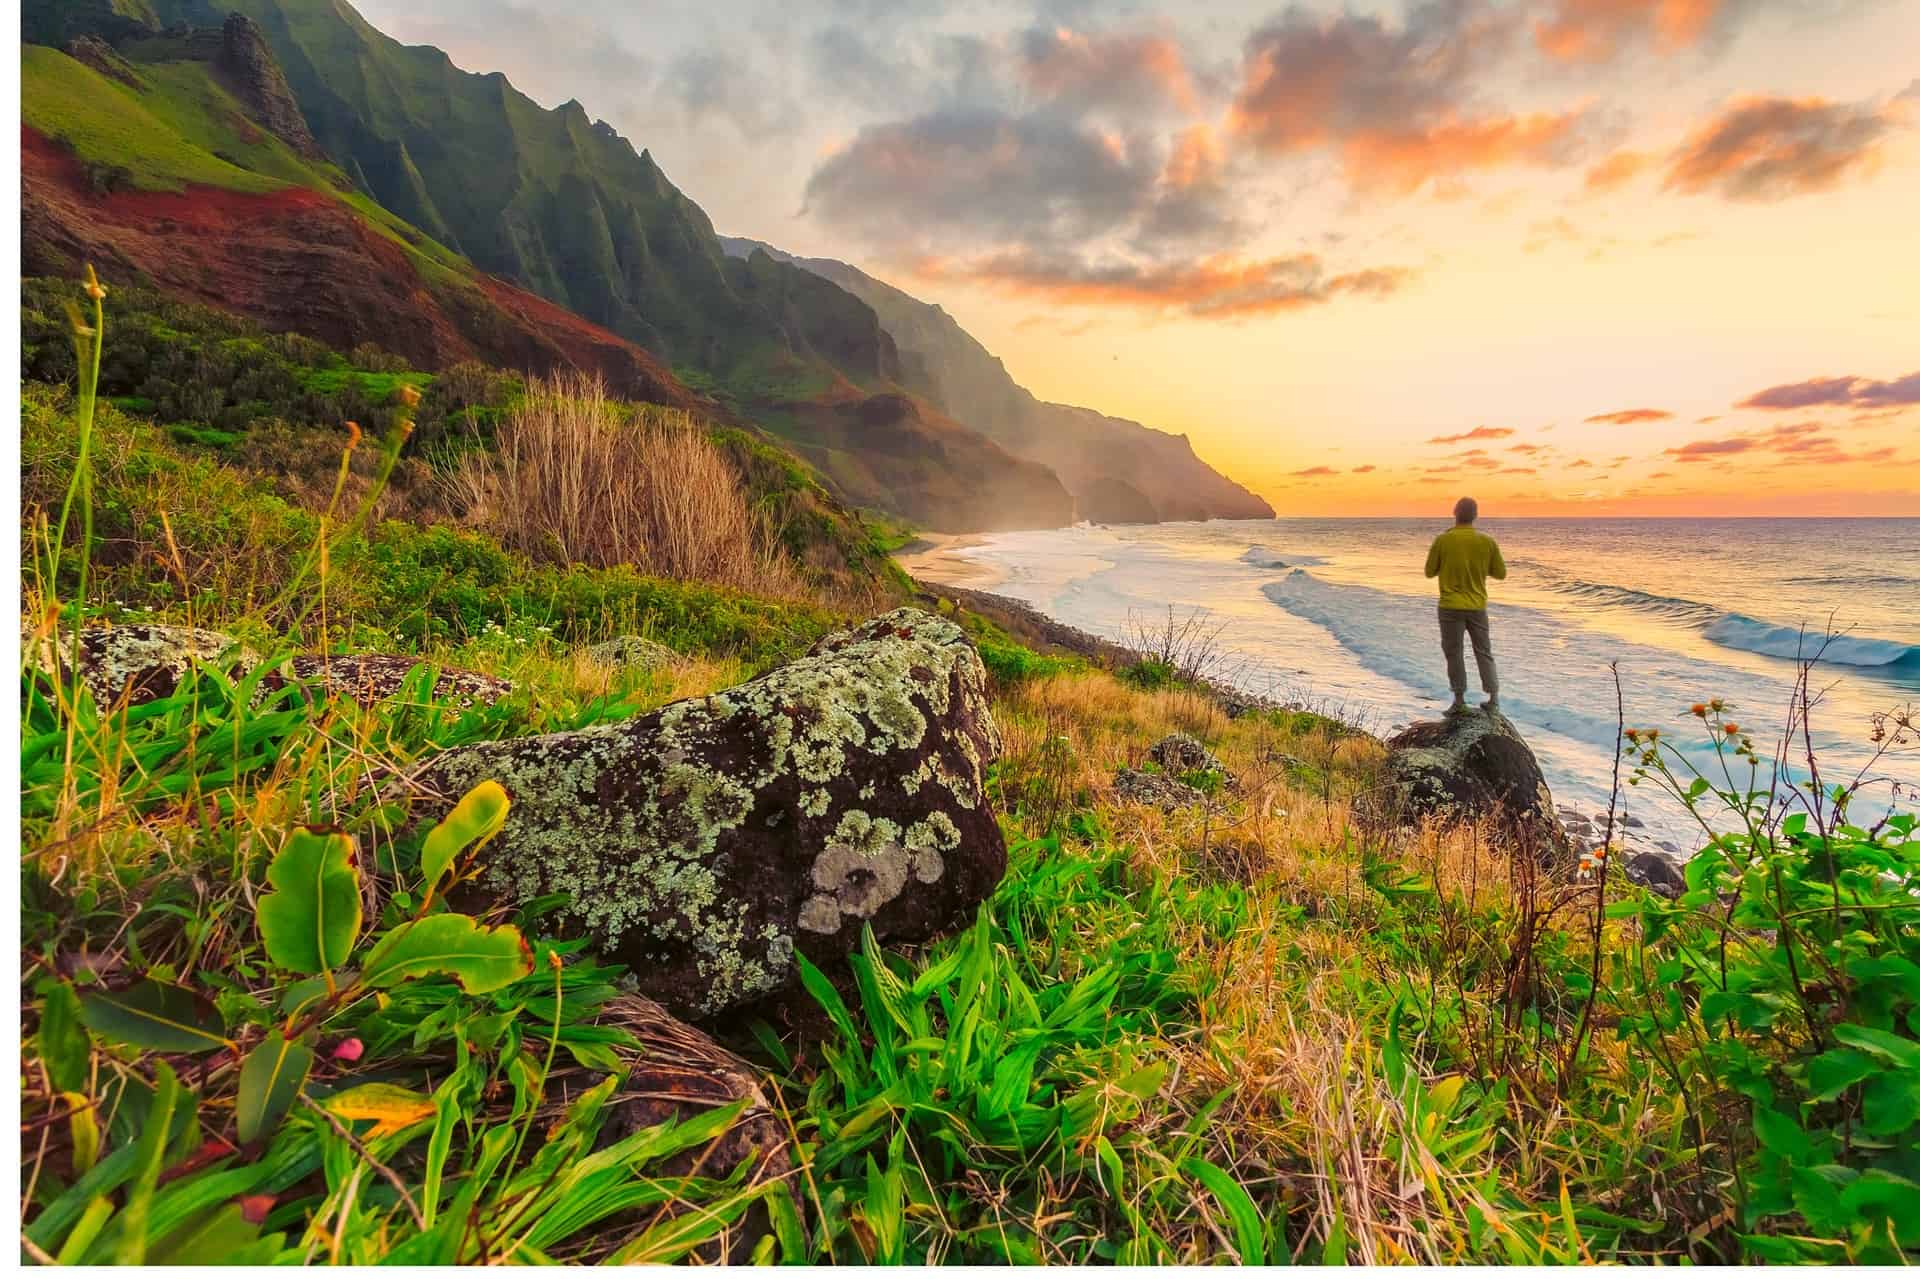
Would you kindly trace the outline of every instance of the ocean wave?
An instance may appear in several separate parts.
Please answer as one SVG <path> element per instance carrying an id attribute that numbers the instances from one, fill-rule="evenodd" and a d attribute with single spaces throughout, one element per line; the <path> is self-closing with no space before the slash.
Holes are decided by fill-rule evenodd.
<path id="1" fill-rule="evenodd" d="M 1725 614 L 1701 628 L 1707 638 L 1728 648 L 1795 660 L 1818 656 L 1820 661 L 1865 668 L 1920 665 L 1920 647 L 1885 640 L 1841 634 L 1828 638 L 1821 632 L 1773 625 L 1737 614 Z"/>
<path id="2" fill-rule="evenodd" d="M 1833 636 L 1822 651 L 1823 631 L 1783 625 L 1724 610 L 1700 602 L 1568 577 L 1542 565 L 1527 564 L 1544 586 L 1560 594 L 1605 605 L 1629 608 L 1693 626 L 1707 639 L 1726 648 L 1793 660 L 1818 654 L 1823 662 L 1865 668 L 1920 665 L 1920 646 L 1847 634 Z"/>
<path id="3" fill-rule="evenodd" d="M 1242 562 L 1255 567 L 1277 569 L 1322 566 L 1328 562 L 1323 558 L 1310 555 L 1282 553 L 1263 546 L 1251 546 L 1239 557 Z"/>

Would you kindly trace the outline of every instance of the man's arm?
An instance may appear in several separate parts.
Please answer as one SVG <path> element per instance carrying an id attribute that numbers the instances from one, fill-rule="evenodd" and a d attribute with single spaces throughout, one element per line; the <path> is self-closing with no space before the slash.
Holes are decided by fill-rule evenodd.
<path id="1" fill-rule="evenodd" d="M 1488 572 L 1491 577 L 1498 580 L 1505 580 L 1507 576 L 1507 570 L 1497 542 L 1489 536 L 1488 540 L 1491 550 L 1491 554 Z"/>
<path id="2" fill-rule="evenodd" d="M 1441 565 L 1440 552 L 1441 544 L 1439 538 L 1436 538 L 1431 545 L 1425 564 L 1425 577 L 1430 579 L 1438 576 Z"/>

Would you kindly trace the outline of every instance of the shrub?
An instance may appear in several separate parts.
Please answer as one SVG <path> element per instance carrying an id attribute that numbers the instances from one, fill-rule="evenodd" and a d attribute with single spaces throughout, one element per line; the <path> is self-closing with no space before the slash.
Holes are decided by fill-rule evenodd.
<path id="1" fill-rule="evenodd" d="M 525 398 L 509 411 L 497 434 L 495 453 L 471 453 L 462 459 L 453 481 L 473 517 L 508 546 L 545 561 L 606 567 L 625 564 L 682 580 L 703 580 L 771 595 L 795 595 L 798 577 L 762 517 L 753 509 L 738 472 L 688 413 L 610 401 L 599 379 L 563 375 L 530 381 Z"/>

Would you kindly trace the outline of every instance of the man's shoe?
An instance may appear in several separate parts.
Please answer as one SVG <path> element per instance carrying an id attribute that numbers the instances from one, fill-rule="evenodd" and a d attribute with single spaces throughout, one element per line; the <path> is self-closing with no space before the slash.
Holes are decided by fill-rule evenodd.
<path id="1" fill-rule="evenodd" d="M 1497 696 L 1489 696 L 1482 705 L 1481 709 L 1488 714 L 1495 714 L 1499 713 L 1499 702 Z"/>
<path id="2" fill-rule="evenodd" d="M 1446 709 L 1444 713 L 1448 715 L 1463 713 L 1469 708 L 1464 698 L 1456 698 Z"/>

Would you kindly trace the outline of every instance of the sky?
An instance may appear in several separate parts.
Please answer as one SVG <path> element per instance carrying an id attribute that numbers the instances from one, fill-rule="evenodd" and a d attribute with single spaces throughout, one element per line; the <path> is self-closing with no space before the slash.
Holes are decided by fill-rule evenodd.
<path id="1" fill-rule="evenodd" d="M 1189 435 L 1199 455 L 1269 499 L 1282 515 L 1430 514 L 1468 491 L 1498 515 L 1920 515 L 1920 0 L 1585 0 L 1308 4 L 1126 0 L 817 0 L 573 0 L 359 0 L 367 19 L 403 42 L 437 44 L 468 70 L 500 71 L 545 106 L 575 99 L 650 153 L 723 232 L 852 263 L 948 311 L 1035 393 Z"/>

